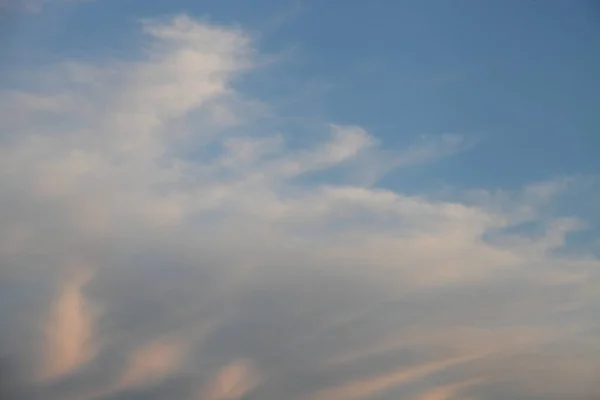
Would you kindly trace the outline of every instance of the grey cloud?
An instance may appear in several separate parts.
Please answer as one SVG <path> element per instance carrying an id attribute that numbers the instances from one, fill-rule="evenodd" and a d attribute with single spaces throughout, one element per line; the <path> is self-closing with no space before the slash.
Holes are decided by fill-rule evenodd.
<path id="1" fill-rule="evenodd" d="M 235 113 L 243 95 L 237 92 L 231 80 L 252 67 L 256 51 L 243 31 L 201 23 L 184 14 L 171 20 L 144 22 L 150 50 L 148 58 L 106 66 L 71 63 L 48 69 L 49 78 L 77 73 L 57 84 L 68 100 L 32 92 L 17 104 L 23 115 L 36 115 L 49 105 L 57 116 L 79 115 L 69 126 L 47 126 L 35 118 L 6 119 L 11 137 L 0 150 L 0 318 L 0 351 L 14 355 L 21 399 L 100 400 L 177 398 L 205 400 L 233 399 L 381 399 L 389 397 L 422 400 L 542 395 L 549 399 L 584 396 L 594 390 L 598 325 L 592 318 L 598 308 L 598 259 L 589 255 L 558 254 L 579 220 L 558 218 L 545 207 L 564 186 L 559 182 L 532 185 L 517 193 L 479 193 L 450 201 L 334 181 L 316 185 L 298 178 L 359 161 L 364 153 L 377 148 L 376 140 L 363 128 L 336 125 L 329 137 L 304 150 L 288 149 L 282 137 L 259 134 L 252 117 Z M 455 152 L 462 142 L 445 138 L 406 151 L 408 161 L 420 162 Z M 236 117 L 237 131 L 209 116 L 215 103 Z M 506 229 L 524 221 L 538 221 L 543 234 L 532 237 Z M 205 157 L 179 153 L 186 143 L 221 149 Z M 186 125 L 197 127 L 192 131 L 174 129 Z M 39 374 L 49 366 L 56 374 Z M 12 91 L 0 97 L 14 100 Z M 87 271 L 89 280 L 77 280 Z"/>

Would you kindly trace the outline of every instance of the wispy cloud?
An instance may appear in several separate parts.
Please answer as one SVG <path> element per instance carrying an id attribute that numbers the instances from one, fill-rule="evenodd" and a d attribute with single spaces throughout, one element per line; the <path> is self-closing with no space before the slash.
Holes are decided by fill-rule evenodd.
<path id="1" fill-rule="evenodd" d="M 237 360 L 223 367 L 201 392 L 199 398 L 205 400 L 232 400 L 241 399 L 259 383 L 259 376 L 248 360 Z"/>
<path id="2" fill-rule="evenodd" d="M 15 348 L 28 373 L 41 366 L 44 379 L 26 382 L 26 393 L 44 393 L 44 399 L 116 399 L 133 394 L 150 398 L 175 396 L 208 400 L 245 398 L 336 399 L 367 399 L 394 392 L 399 398 L 450 399 L 466 388 L 480 398 L 494 398 L 492 393 L 525 395 L 543 390 L 551 398 L 560 398 L 568 386 L 574 395 L 587 393 L 599 360 L 593 354 L 597 296 L 599 261 L 592 253 L 563 254 L 569 234 L 583 227 L 576 215 L 558 215 L 548 206 L 563 189 L 577 187 L 577 179 L 533 183 L 522 190 L 460 193 L 452 201 L 427 194 L 411 195 L 371 185 L 384 170 L 429 162 L 458 153 L 470 145 L 460 136 L 425 137 L 410 147 L 389 152 L 365 126 L 334 124 L 324 127 L 328 134 L 303 147 L 292 146 L 282 134 L 264 131 L 250 109 L 259 102 L 235 87 L 234 80 L 258 67 L 261 55 L 251 37 L 241 29 L 200 22 L 187 15 L 141 22 L 145 41 L 132 59 L 93 63 L 70 60 L 43 68 L 41 79 L 54 84 L 0 92 L 2 131 L 0 154 L 0 280 L 34 294 L 26 300 L 9 290 L 0 293 L 6 320 L 1 348 Z M 351 165 L 365 168 L 373 179 L 339 179 L 331 171 Z M 90 276 L 65 268 L 75 259 L 92 268 Z M 517 228 L 526 221 L 541 226 L 534 234 Z M 577 365 L 578 375 L 562 374 L 568 365 Z M 34 333 L 21 337 L 15 333 L 28 328 Z"/>
<path id="3" fill-rule="evenodd" d="M 45 354 L 43 364 L 42 379 L 47 380 L 56 379 L 74 371 L 90 360 L 94 356 L 93 328 L 93 310 L 89 309 L 82 291 L 84 286 L 91 278 L 87 272 L 79 272 L 64 283 L 55 302 L 51 308 L 49 318 L 46 324 L 46 333 Z"/>
<path id="4" fill-rule="evenodd" d="M 398 371 L 389 372 L 380 376 L 350 382 L 339 387 L 336 387 L 322 391 L 310 396 L 310 400 L 316 400 L 329 399 L 333 400 L 340 399 L 361 399 L 370 398 L 394 387 L 421 379 L 452 366 L 477 359 L 478 357 L 468 356 L 449 360 L 437 361 Z"/>
<path id="5" fill-rule="evenodd" d="M 441 385 L 425 391 L 414 397 L 414 400 L 449 400 L 462 398 L 460 393 L 483 382 L 479 379 L 472 379 L 470 380 L 462 381 Z"/>
<path id="6" fill-rule="evenodd" d="M 117 388 L 128 387 L 134 387 L 150 383 L 157 380 L 163 379 L 170 374 L 175 372 L 181 365 L 185 350 L 185 345 L 177 341 L 163 339 L 144 345 L 133 352 Z"/>

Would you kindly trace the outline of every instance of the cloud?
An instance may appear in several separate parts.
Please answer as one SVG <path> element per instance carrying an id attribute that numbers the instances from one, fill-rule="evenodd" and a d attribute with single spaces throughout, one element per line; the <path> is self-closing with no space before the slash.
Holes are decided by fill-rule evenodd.
<path id="1" fill-rule="evenodd" d="M 163 340 L 147 344 L 136 350 L 132 354 L 121 380 L 119 387 L 125 387 L 138 386 L 148 382 L 162 378 L 175 371 L 181 364 L 183 356 L 184 348 L 181 343 Z"/>
<path id="2" fill-rule="evenodd" d="M 429 375 L 454 365 L 473 360 L 478 357 L 470 357 L 462 358 L 434 362 L 421 365 L 405 370 L 396 371 L 364 380 L 354 381 L 347 384 L 320 392 L 310 397 L 311 400 L 332 399 L 362 399 L 372 397 L 393 387 L 421 379 Z"/>
<path id="3" fill-rule="evenodd" d="M 455 382 L 448 384 L 438 386 L 428 390 L 414 397 L 414 400 L 450 400 L 465 397 L 459 397 L 460 393 L 466 389 L 482 382 L 481 380 L 475 379 L 470 380 Z"/>
<path id="4" fill-rule="evenodd" d="M 243 398 L 249 392 L 259 383 L 259 378 L 248 360 L 238 360 L 222 368 L 219 372 L 208 384 L 206 388 L 202 390 L 199 398 L 203 400 L 234 400 Z"/>
<path id="5" fill-rule="evenodd" d="M 333 123 L 322 127 L 325 134 L 299 147 L 284 133 L 265 130 L 264 118 L 277 120 L 267 105 L 237 87 L 237 81 L 261 66 L 261 52 L 246 31 L 180 16 L 142 21 L 143 43 L 129 58 L 90 63 L 73 60 L 43 67 L 31 76 L 28 86 L 0 91 L 0 122 L 0 283 L 1 349 L 12 349 L 23 363 L 24 379 L 42 369 L 42 379 L 25 379 L 23 398 L 65 399 L 178 398 L 213 399 L 369 399 L 390 393 L 399 398 L 449 399 L 463 389 L 479 399 L 544 393 L 550 398 L 588 394 L 594 387 L 598 325 L 591 316 L 597 314 L 598 259 L 590 252 L 567 253 L 570 235 L 583 229 L 582 216 L 558 214 L 551 206 L 557 197 L 577 190 L 578 179 L 548 181 L 509 191 L 470 191 L 439 197 L 426 193 L 410 195 L 375 185 L 379 176 L 393 168 L 406 168 L 455 154 L 469 146 L 462 136 L 425 137 L 406 149 L 389 151 L 366 127 Z M 567 374 L 568 365 L 577 365 L 577 374 Z"/>
<path id="6" fill-rule="evenodd" d="M 52 307 L 46 329 L 45 353 L 42 379 L 47 380 L 56 379 L 75 370 L 88 361 L 93 357 L 93 312 L 86 303 L 86 300 L 82 293 L 83 286 L 92 278 L 88 272 L 82 272 L 71 278 L 65 283 Z"/>

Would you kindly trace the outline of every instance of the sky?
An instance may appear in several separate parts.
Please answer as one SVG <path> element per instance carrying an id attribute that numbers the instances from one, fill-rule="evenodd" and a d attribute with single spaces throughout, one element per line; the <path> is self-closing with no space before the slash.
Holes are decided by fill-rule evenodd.
<path id="1" fill-rule="evenodd" d="M 600 394 L 600 137 L 600 7 L 595 1 L 291 0 L 3 0 L 0 9 L 0 398 L 32 400 L 256 400 L 497 400 L 511 398 L 534 400 L 591 399 Z"/>

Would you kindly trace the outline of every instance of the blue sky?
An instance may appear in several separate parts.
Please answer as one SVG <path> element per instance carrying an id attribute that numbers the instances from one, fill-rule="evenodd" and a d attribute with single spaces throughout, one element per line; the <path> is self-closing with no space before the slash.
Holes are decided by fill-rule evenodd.
<path id="1" fill-rule="evenodd" d="M 600 8 L 593 1 L 274 1 L 14 0 L 2 3 L 0 57 L 0 313 L 0 351 L 17 365 L 19 399 L 96 400 L 179 398 L 204 400 L 279 399 L 373 400 L 393 398 L 423 400 L 530 398 L 537 399 L 587 398 L 600 392 L 597 379 L 600 295 L 600 112 Z"/>
<path id="2" fill-rule="evenodd" d="M 512 1 L 497 3 L 470 1 L 443 2 L 433 1 L 374 2 L 264 1 L 249 2 L 228 0 L 195 2 L 93 2 L 76 6 L 48 5 L 43 13 L 22 15 L 14 23 L 14 39 L 9 40 L 9 62 L 34 62 L 41 57 L 55 58 L 61 56 L 94 57 L 126 53 L 131 45 L 135 19 L 170 14 L 183 10 L 204 19 L 228 25 L 238 25 L 260 38 L 258 46 L 262 51 L 286 55 L 280 64 L 254 74 L 243 82 L 256 95 L 264 99 L 293 101 L 292 109 L 282 111 L 291 116 L 341 121 L 367 126 L 389 146 L 405 144 L 420 134 L 458 133 L 478 141 L 477 150 L 424 169 L 414 177 L 388 176 L 386 185 L 426 185 L 427 177 L 436 174 L 435 186 L 447 182 L 464 187 L 513 187 L 563 174 L 595 174 L 600 168 L 596 158 L 600 117 L 596 111 L 599 102 L 600 84 L 595 77 L 600 67 L 600 53 L 597 49 L 600 40 L 599 13 L 593 2 L 535 1 L 530 2 Z"/>

